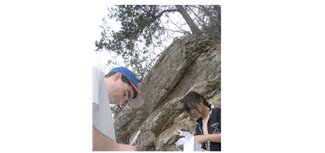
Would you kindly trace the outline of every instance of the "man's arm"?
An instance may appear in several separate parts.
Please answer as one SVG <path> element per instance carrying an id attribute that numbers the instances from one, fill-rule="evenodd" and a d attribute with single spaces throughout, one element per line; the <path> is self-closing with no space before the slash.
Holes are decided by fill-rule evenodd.
<path id="1" fill-rule="evenodd" d="M 100 132 L 94 127 L 93 128 L 93 151 L 123 151 L 121 150 L 130 151 L 136 151 L 136 148 L 137 147 L 124 144 L 117 143 L 111 139 L 107 137 Z"/>
<path id="2" fill-rule="evenodd" d="M 215 142 L 219 142 L 217 143 L 221 142 L 221 133 L 217 134 L 213 134 L 201 135 L 197 135 L 195 136 L 195 140 L 199 142 L 199 143 L 208 142 L 206 141 Z"/>

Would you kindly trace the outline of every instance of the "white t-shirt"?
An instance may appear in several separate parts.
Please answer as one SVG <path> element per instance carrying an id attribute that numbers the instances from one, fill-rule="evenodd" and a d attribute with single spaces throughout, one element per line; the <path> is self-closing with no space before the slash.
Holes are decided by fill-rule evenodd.
<path id="1" fill-rule="evenodd" d="M 110 138 L 114 141 L 116 141 L 115 134 L 114 126 L 114 122 L 112 116 L 112 114 L 106 88 L 104 82 L 105 74 L 99 69 L 94 67 L 92 68 L 93 78 L 93 103 L 92 101 L 93 109 L 93 126 L 99 131 L 106 136 Z"/>

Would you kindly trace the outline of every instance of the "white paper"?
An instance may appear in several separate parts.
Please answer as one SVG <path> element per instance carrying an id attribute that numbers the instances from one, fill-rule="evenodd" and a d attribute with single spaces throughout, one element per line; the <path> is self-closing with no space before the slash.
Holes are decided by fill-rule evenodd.
<path id="1" fill-rule="evenodd" d="M 195 151 L 203 151 L 202 147 L 201 149 L 201 144 L 196 141 L 195 140 L 194 135 L 191 134 L 191 133 L 184 131 L 179 131 L 178 135 L 183 136 L 185 137 L 183 138 L 181 138 L 175 143 L 177 147 L 181 149 L 185 152 L 192 151 L 190 152 Z"/>

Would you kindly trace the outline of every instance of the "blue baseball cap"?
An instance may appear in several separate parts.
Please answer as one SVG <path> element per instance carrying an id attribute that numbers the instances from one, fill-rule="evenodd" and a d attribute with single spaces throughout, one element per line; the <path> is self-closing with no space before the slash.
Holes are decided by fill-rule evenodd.
<path id="1" fill-rule="evenodd" d="M 122 75 L 123 76 L 128 79 L 133 87 L 137 93 L 135 98 L 128 100 L 128 105 L 133 108 L 136 109 L 140 108 L 145 103 L 143 95 L 138 88 L 139 88 L 138 83 L 136 76 L 133 72 L 128 69 L 124 67 L 115 67 L 117 68 L 113 68 L 110 72 L 120 72 Z"/>

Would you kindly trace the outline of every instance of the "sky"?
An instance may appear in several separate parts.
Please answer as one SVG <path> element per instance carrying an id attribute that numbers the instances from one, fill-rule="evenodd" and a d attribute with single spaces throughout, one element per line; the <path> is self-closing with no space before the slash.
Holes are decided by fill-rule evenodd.
<path id="1" fill-rule="evenodd" d="M 305 1 L 289 0 L 285 1 L 275 0 L 270 1 L 248 0 L 244 1 L 228 0 L 226 1 L 205 1 L 201 3 L 220 3 L 222 8 L 222 83 L 223 131 L 222 142 L 223 152 L 324 152 L 323 141 L 325 135 L 323 122 L 325 97 L 324 46 L 325 24 L 323 20 L 325 13 L 321 2 L 314 0 Z M 56 0 L 44 1 L 40 0 L 18 1 L 8 1 L 0 1 L 0 68 L 1 72 L 0 85 L 0 120 L 2 124 L 0 132 L 0 152 L 91 152 L 91 74 L 91 68 L 94 63 L 94 47 L 93 42 L 99 38 L 101 20 L 106 11 L 105 2 L 111 2 L 115 4 L 130 4 L 130 1 L 110 1 Z M 185 1 L 160 1 L 159 4 L 178 4 Z M 151 1 L 139 1 L 139 3 L 151 4 L 156 3 Z M 198 3 L 194 1 L 186 2 L 192 4 Z"/>

